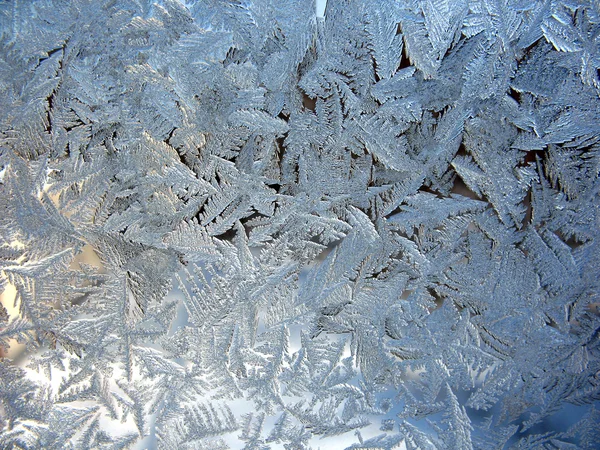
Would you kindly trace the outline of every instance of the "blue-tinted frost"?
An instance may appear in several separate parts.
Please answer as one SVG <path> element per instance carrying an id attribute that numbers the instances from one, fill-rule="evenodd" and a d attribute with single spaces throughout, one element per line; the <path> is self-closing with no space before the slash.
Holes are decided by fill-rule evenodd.
<path id="1" fill-rule="evenodd" d="M 600 442 L 599 192 L 600 150 L 600 12 L 597 1 L 457 1 L 329 0 L 315 0 L 0 1 L 0 291 L 0 352 L 0 449 L 211 449 L 393 449 L 597 448 Z"/>

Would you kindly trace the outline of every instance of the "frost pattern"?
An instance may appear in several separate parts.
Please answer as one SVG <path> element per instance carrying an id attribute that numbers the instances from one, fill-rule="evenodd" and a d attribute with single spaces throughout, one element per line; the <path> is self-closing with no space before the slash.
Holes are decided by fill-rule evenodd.
<path id="1" fill-rule="evenodd" d="M 328 0 L 325 18 L 316 18 L 313 0 L 272 1 L 17 0 L 0 2 L 0 284 L 6 308 L 0 306 L 0 345 L 8 356 L 0 360 L 0 449 L 94 448 L 224 449 L 395 448 L 420 449 L 593 449 L 600 443 L 599 195 L 600 149 L 600 11 L 598 1 L 438 0 Z"/>

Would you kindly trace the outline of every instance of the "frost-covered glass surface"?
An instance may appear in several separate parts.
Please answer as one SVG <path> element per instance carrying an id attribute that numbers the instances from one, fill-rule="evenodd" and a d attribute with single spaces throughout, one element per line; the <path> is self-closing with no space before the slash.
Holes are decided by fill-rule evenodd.
<path id="1" fill-rule="evenodd" d="M 4 305 L 0 312 L 0 449 L 393 449 L 593 449 L 600 444 L 600 250 L 599 243 L 600 99 L 600 9 L 598 1 L 474 0 L 328 0 L 324 17 L 316 17 L 314 0 L 40 0 L 0 1 L 0 288 Z"/>

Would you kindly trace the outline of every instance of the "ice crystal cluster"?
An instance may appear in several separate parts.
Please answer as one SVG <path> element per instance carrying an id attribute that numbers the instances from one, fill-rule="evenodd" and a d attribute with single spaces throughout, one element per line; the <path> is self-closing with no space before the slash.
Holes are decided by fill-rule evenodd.
<path id="1" fill-rule="evenodd" d="M 0 449 L 503 449 L 593 449 L 600 444 L 600 191 L 600 3 L 596 0 L 328 0 L 324 17 L 316 17 L 314 0 L 3 0 L 0 7 L 0 290 L 4 292 L 0 319 Z"/>

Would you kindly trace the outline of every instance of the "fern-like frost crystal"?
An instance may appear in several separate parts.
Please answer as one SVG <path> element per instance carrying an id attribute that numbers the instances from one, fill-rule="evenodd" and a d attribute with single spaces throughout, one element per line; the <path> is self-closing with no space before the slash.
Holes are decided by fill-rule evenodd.
<path id="1" fill-rule="evenodd" d="M 0 449 L 595 449 L 600 445 L 600 12 L 598 1 L 412 0 L 328 0 L 323 18 L 312 0 L 71 0 L 0 1 Z"/>

